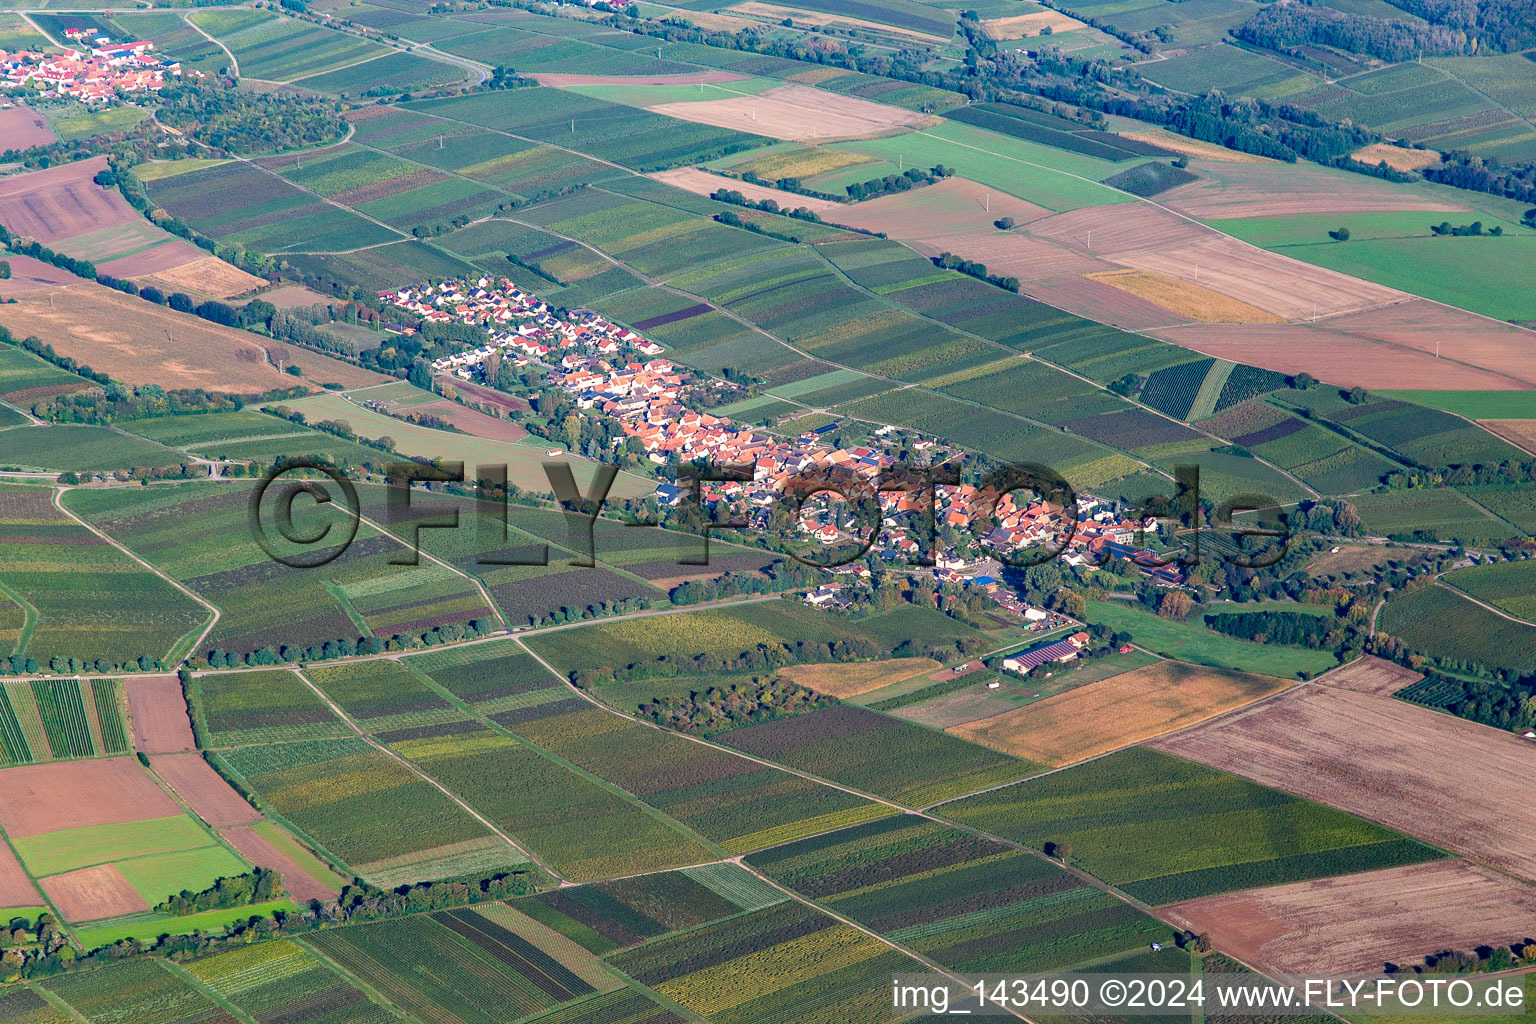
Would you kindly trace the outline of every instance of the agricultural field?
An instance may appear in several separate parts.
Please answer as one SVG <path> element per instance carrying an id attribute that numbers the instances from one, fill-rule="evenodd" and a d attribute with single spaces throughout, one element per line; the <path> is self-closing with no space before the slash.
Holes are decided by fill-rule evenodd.
<path id="1" fill-rule="evenodd" d="M 1164 661 L 1087 684 L 1012 711 L 953 727 L 950 732 L 980 744 L 1053 766 L 1069 764 L 1171 732 L 1224 713 L 1284 689 L 1289 683 L 1275 677 L 1191 666 L 1172 661 Z"/>
<path id="2" fill-rule="evenodd" d="M 9 551 L 0 565 L 0 592 L 24 611 L 23 621 L 5 653 L 48 666 L 53 662 L 101 671 L 152 667 L 192 641 L 188 635 L 205 624 L 209 616 L 205 608 L 55 507 L 51 490 L 0 484 L 0 541 Z M 30 435 L 63 428 L 14 428 Z M 87 450 L 93 440 L 81 438 Z"/>
<path id="3" fill-rule="evenodd" d="M 1536 563 L 1527 561 L 1477 566 L 1456 571 L 1443 578 L 1446 583 L 1487 603 L 1493 604 L 1514 616 L 1529 621 L 1536 620 Z"/>
<path id="4" fill-rule="evenodd" d="M 579 881 L 702 863 L 715 858 L 710 848 L 662 816 L 584 774 L 577 773 L 525 743 L 488 728 L 478 728 L 390 741 L 389 747 L 530 848 L 534 854 L 569 880 Z M 555 705 L 543 705 L 532 710 L 547 711 Z"/>
<path id="5" fill-rule="evenodd" d="M 558 669 L 572 673 L 645 664 L 659 658 L 682 659 L 708 655 L 721 659 L 735 658 L 761 644 L 790 647 L 799 643 L 824 644 L 860 636 L 889 651 L 915 636 L 933 645 L 982 636 L 981 632 L 934 612 L 909 606 L 853 624 L 845 624 L 797 601 L 777 601 L 736 608 L 696 610 L 644 620 L 593 625 L 529 638 L 530 648 Z"/>
<path id="6" fill-rule="evenodd" d="M 216 762 L 258 798 L 258 802 L 288 824 L 317 849 L 382 885 L 454 876 L 474 871 L 525 863 L 526 857 L 451 799 L 404 764 L 359 737 L 304 741 L 235 748 L 216 754 Z"/>
<path id="7" fill-rule="evenodd" d="M 943 806 L 943 817 L 1040 849 L 1066 850 L 1071 863 L 1151 904 L 1170 903 L 1228 891 L 1430 861 L 1446 856 L 1435 848 L 1343 812 L 1251 783 L 1239 777 L 1143 748 L 1133 748 L 1048 776 Z"/>
<path id="8" fill-rule="evenodd" d="M 265 12 L 247 11 L 200 11 L 192 19 L 193 23 L 227 47 L 237 63 L 240 76 L 267 82 L 283 83 L 352 65 L 391 53 L 387 47 L 354 36 Z"/>
<path id="9" fill-rule="evenodd" d="M 1526 812 L 1513 779 L 1496 774 L 1475 780 L 1462 773 L 1435 770 L 1472 759 L 1490 767 L 1525 760 L 1528 740 L 1375 693 L 1362 693 L 1336 686 L 1308 686 L 1253 708 L 1155 742 L 1156 747 L 1361 815 L 1496 868 L 1529 879 L 1536 873 L 1536 866 L 1515 837 L 1523 832 Z M 1401 800 L 1399 785 L 1406 772 L 1420 779 L 1412 801 Z"/>
<path id="10" fill-rule="evenodd" d="M 1134 949 L 1166 937 L 1167 926 L 1044 859 L 954 827 L 909 815 L 901 815 L 752 855 L 747 862 L 781 884 L 943 966 L 966 973 L 1062 970 Z"/>
<path id="11" fill-rule="evenodd" d="M 929 729 L 857 707 L 846 705 L 733 729 L 715 739 L 747 754 L 913 807 L 920 807 L 1037 773 L 1042 767 L 1035 762 L 1006 756 Z"/>
<path id="12" fill-rule="evenodd" d="M 1379 629 L 1402 639 L 1410 649 L 1454 662 L 1475 664 L 1496 670 L 1505 670 L 1525 675 L 1536 669 L 1536 650 L 1532 650 L 1532 640 L 1536 635 L 1536 627 L 1515 621 L 1487 609 L 1446 587 L 1426 586 L 1394 598 L 1383 607 L 1377 623 Z"/>
<path id="13" fill-rule="evenodd" d="M 37 679 L 30 682 L 8 682 L 0 685 L 0 752 L 8 766 L 60 760 L 127 754 L 128 745 L 120 683 L 114 679 Z"/>
<path id="14" fill-rule="evenodd" d="M 233 666 L 237 660 L 264 650 L 267 664 L 314 647 L 374 637 L 387 640 L 400 629 L 429 632 L 439 626 L 494 617 L 470 582 L 431 562 L 409 567 L 390 563 L 404 550 L 399 543 L 363 525 L 353 545 L 321 572 L 296 572 L 270 559 L 251 532 L 247 509 L 249 489 L 240 485 L 193 484 L 147 491 L 75 491 L 67 496 L 67 507 L 221 610 L 221 618 L 196 654 L 217 667 Z M 317 507 L 297 513 L 296 523 L 308 517 L 304 529 L 344 526 L 335 511 Z M 195 517 L 201 531 L 191 536 L 178 525 L 188 516 Z M 409 609 L 409 619 L 401 619 L 401 609 Z"/>
<path id="15" fill-rule="evenodd" d="M 535 745 L 617 786 L 729 852 L 741 853 L 890 814 L 889 808 L 753 760 L 631 721 L 578 700 L 568 700 L 495 716 L 498 722 Z"/>
<path id="16" fill-rule="evenodd" d="M 610 963 L 625 974 L 690 1011 L 722 1024 L 766 1024 L 772 1020 L 837 1021 L 846 1024 L 883 1024 L 903 1016 L 892 1010 L 887 989 L 891 975 L 914 969 L 918 962 L 884 943 L 801 904 L 790 902 L 652 943 L 611 957 Z"/>
<path id="17" fill-rule="evenodd" d="M 1124 602 L 1094 601 L 1089 604 L 1088 616 L 1089 622 L 1100 623 L 1116 631 L 1130 633 L 1133 643 L 1167 657 L 1194 664 L 1282 678 L 1294 678 L 1299 674 L 1315 675 L 1334 667 L 1338 660 L 1329 652 L 1253 643 L 1213 632 L 1196 625 L 1160 617 Z"/>

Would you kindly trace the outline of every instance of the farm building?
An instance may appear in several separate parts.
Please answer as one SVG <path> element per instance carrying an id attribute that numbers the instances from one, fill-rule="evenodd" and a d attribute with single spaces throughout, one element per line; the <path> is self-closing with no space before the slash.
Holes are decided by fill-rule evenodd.
<path id="1" fill-rule="evenodd" d="M 1003 659 L 1002 665 L 1005 670 L 1021 673 L 1025 673 L 1050 662 L 1066 662 L 1077 658 L 1079 646 L 1069 639 L 1060 641 Z"/>

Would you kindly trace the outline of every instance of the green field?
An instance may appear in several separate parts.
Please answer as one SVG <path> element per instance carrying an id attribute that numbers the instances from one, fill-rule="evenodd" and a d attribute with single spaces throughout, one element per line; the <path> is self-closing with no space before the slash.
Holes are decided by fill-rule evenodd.
<path id="1" fill-rule="evenodd" d="M 388 48 L 352 35 L 263 12 L 243 11 L 201 11 L 193 20 L 202 29 L 221 41 L 233 54 L 239 66 L 241 76 L 276 82 L 285 82 L 382 56 L 391 52 Z"/>
<path id="2" fill-rule="evenodd" d="M 1118 632 L 1130 633 L 1135 644 L 1176 660 L 1292 679 L 1301 673 L 1315 675 L 1337 665 L 1337 659 L 1329 652 L 1254 643 L 1214 633 L 1181 621 L 1165 619 L 1124 602 L 1091 601 L 1088 612 L 1089 621 L 1103 624 Z"/>
<path id="3" fill-rule="evenodd" d="M 1492 419 L 1536 419 L 1536 391 L 1382 391 L 1383 396 L 1444 411 L 1475 420 Z"/>
<path id="4" fill-rule="evenodd" d="M 1135 748 L 1035 780 L 944 806 L 945 817 L 1040 849 L 1047 843 L 1069 846 L 1069 861 L 1150 904 L 1163 904 L 1221 892 L 1438 859 L 1445 853 L 1345 813 L 1253 784 L 1240 778 L 1144 748 Z"/>
<path id="5" fill-rule="evenodd" d="M 1441 586 L 1426 586 L 1393 598 L 1383 607 L 1378 620 L 1379 629 L 1402 639 L 1410 649 L 1452 663 L 1471 663 L 1491 669 L 1526 675 L 1536 670 L 1536 627 L 1502 617 Z M 1507 594 L 1507 587 L 1521 585 L 1530 573 L 1519 569 L 1491 566 L 1496 572 L 1469 570 L 1472 587 L 1465 587 L 1472 594 L 1474 586 L 1491 593 Z"/>

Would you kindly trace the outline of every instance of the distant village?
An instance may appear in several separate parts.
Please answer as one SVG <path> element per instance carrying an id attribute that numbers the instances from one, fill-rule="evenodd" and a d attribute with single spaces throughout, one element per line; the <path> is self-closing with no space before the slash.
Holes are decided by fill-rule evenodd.
<path id="1" fill-rule="evenodd" d="M 83 48 L 57 52 L 0 50 L 0 74 L 7 86 L 39 90 L 73 98 L 89 105 L 106 104 L 119 95 L 157 91 L 165 85 L 168 78 L 181 78 L 180 62 L 155 57 L 153 43 L 146 41 L 115 41 L 86 29 L 69 29 L 65 35 Z"/>
<path id="2" fill-rule="evenodd" d="M 566 391 L 582 410 L 595 410 L 620 422 L 625 435 L 616 445 L 637 438 L 647 458 L 661 466 L 704 459 L 717 466 L 751 466 L 751 481 L 705 484 L 699 498 L 711 508 L 721 505 L 756 529 L 768 528 L 772 506 L 798 481 L 812 476 L 872 487 L 899 465 L 894 452 L 869 445 L 839 448 L 823 440 L 837 425 L 822 426 L 791 439 L 688 407 L 690 375 L 659 356 L 664 347 L 585 308 L 562 314 L 505 278 L 483 277 L 378 293 L 382 299 L 426 323 L 469 323 L 487 329 L 488 344 L 435 360 L 433 372 L 468 381 L 482 379 L 493 356 L 520 366 L 536 365 L 546 370 L 548 385 Z M 935 487 L 936 521 L 940 528 L 968 529 L 973 519 L 989 515 L 993 526 L 982 538 L 994 551 L 1011 552 L 1056 544 L 1067 529 L 1066 508 L 1043 500 L 1018 505 L 1008 493 L 996 502 L 973 485 Z M 1137 543 L 1156 522 L 1124 517 L 1111 502 L 1079 495 L 1075 531 L 1061 557 L 1064 564 L 1097 569 L 1115 559 L 1129 559 L 1155 586 L 1181 585 L 1183 573 Z M 919 493 L 890 490 L 878 492 L 883 527 L 869 550 L 893 564 L 913 564 L 922 549 L 924 499 Z M 986 557 L 966 559 L 951 545 L 934 553 L 934 568 L 911 570 L 943 584 L 982 588 L 999 603 L 1043 627 L 1048 613 L 1025 606 L 997 579 L 1002 564 Z M 837 520 L 833 507 L 807 502 L 796 526 L 808 538 L 827 546 L 861 542 Z M 854 588 L 834 581 L 806 595 L 808 604 L 835 609 L 851 603 Z M 687 488 L 671 482 L 657 485 L 654 497 L 663 507 L 675 507 L 690 497 Z M 937 440 L 924 438 L 908 445 L 913 450 L 941 456 Z M 856 561 L 834 571 L 868 577 L 869 570 Z M 896 432 L 893 426 L 875 430 L 876 440 Z"/>

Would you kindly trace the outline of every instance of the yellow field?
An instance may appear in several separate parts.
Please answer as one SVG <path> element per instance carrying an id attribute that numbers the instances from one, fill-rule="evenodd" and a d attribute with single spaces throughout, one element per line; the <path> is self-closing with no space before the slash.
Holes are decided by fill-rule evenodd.
<path id="1" fill-rule="evenodd" d="M 990 718 L 953 727 L 948 732 L 1010 754 L 1054 766 L 1066 765 L 1177 730 L 1247 704 L 1294 684 L 1283 679 L 1163 660 Z"/>
<path id="2" fill-rule="evenodd" d="M 213 256 L 209 256 L 189 263 L 134 278 L 139 285 L 150 284 L 160 286 L 166 293 L 180 291 L 226 298 L 264 287 L 267 283 L 264 279 L 256 277 Z"/>
<path id="3" fill-rule="evenodd" d="M 1478 420 L 1479 425 L 1502 437 L 1511 443 L 1527 451 L 1536 453 L 1536 420 L 1524 420 L 1504 419 L 1502 420 Z"/>
<path id="4" fill-rule="evenodd" d="M 818 66 L 786 76 L 786 80 L 809 85 L 817 85 L 823 82 L 856 73 L 844 68 L 829 66 Z"/>
<path id="5" fill-rule="evenodd" d="M 1192 320 L 1217 323 L 1281 323 L 1284 318 L 1207 288 L 1150 271 L 1134 270 L 1089 272 L 1085 277 L 1121 290 Z"/>
<path id="6" fill-rule="evenodd" d="M 1143 131 L 1118 132 L 1126 137 L 1147 142 L 1194 158 L 1226 162 L 1249 163 L 1280 163 L 1273 159 L 1229 149 L 1218 145 L 1198 141 L 1164 129 L 1150 129 Z"/>
<path id="7" fill-rule="evenodd" d="M 146 162 L 134 166 L 131 173 L 140 180 L 147 182 L 173 177 L 229 162 L 229 160 L 201 158 L 184 158 L 186 159 Z"/>
<path id="8" fill-rule="evenodd" d="M 987 20 L 981 22 L 989 38 L 1000 40 L 1020 39 L 1040 35 L 1043 29 L 1049 26 L 1054 34 L 1084 27 L 1084 23 L 1063 13 L 1052 10 L 1044 10 L 1028 14 Z"/>
<path id="9" fill-rule="evenodd" d="M 938 662 L 924 658 L 901 658 L 884 661 L 861 663 L 842 663 L 790 666 L 779 673 L 802 686 L 840 699 L 860 695 L 894 683 L 939 670 L 942 666 Z"/>
<path id="10" fill-rule="evenodd" d="M 770 182 L 786 177 L 805 178 L 859 164 L 872 162 L 872 158 L 857 154 L 816 147 L 790 146 L 779 152 L 773 152 L 730 166 L 734 173 L 753 172 Z"/>
<path id="11" fill-rule="evenodd" d="M 1441 163 L 1441 156 L 1437 151 L 1408 149 L 1385 143 L 1377 143 L 1366 147 L 1352 154 L 1355 160 L 1374 166 L 1383 161 L 1392 169 L 1405 172 L 1418 170 L 1425 167 Z"/>

